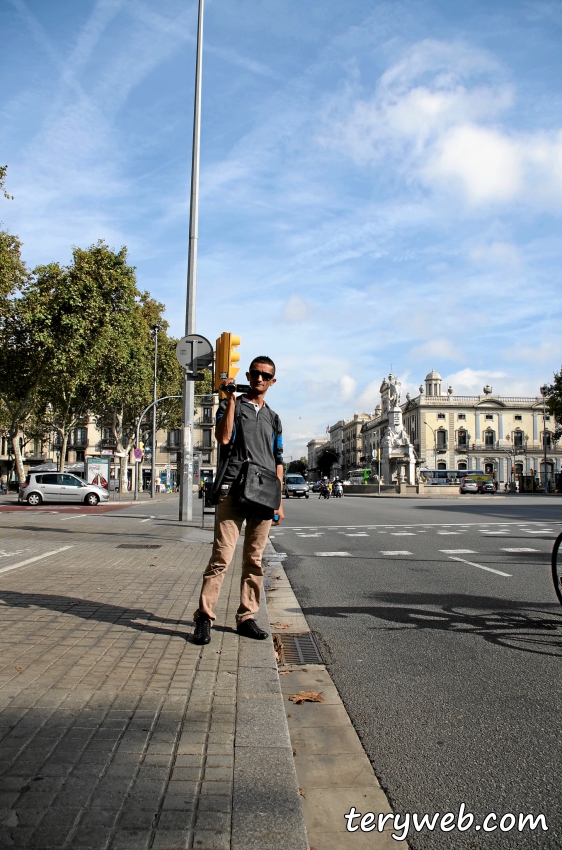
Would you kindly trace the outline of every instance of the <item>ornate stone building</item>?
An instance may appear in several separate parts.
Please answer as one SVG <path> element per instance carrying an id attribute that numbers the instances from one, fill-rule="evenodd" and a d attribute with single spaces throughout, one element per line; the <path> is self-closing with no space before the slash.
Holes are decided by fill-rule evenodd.
<path id="1" fill-rule="evenodd" d="M 539 475 L 543 478 L 545 470 L 544 460 L 546 451 L 546 479 L 550 480 L 561 471 L 562 447 L 551 440 L 556 426 L 549 413 L 543 414 L 543 397 L 517 397 L 493 395 L 493 387 L 485 386 L 480 396 L 456 396 L 452 387 L 443 392 L 441 375 L 432 370 L 419 388 L 419 394 L 413 398 L 408 394 L 401 405 L 405 429 L 414 447 L 420 467 L 430 469 L 481 470 L 494 476 L 499 484 L 512 480 L 512 474 Z M 362 426 L 363 452 L 363 463 L 370 466 L 373 454 L 381 445 L 388 422 L 388 412 L 379 404 L 373 418 Z"/>

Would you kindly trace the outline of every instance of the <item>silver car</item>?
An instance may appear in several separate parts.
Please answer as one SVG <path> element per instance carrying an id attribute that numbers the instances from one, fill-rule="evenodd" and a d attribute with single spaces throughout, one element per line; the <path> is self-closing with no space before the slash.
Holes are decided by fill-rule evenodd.
<path id="1" fill-rule="evenodd" d="M 286 497 L 289 498 L 293 496 L 300 498 L 303 496 L 309 499 L 309 486 L 302 475 L 289 473 L 285 477 L 284 492 Z"/>
<path id="2" fill-rule="evenodd" d="M 19 503 L 25 502 L 31 506 L 37 506 L 45 502 L 73 502 L 94 506 L 100 502 L 108 502 L 109 495 L 105 488 L 91 484 L 87 484 L 75 475 L 64 473 L 46 472 L 48 473 L 32 473 L 28 474 L 25 481 L 20 487 L 18 498 Z"/>
<path id="3" fill-rule="evenodd" d="M 464 494 L 465 493 L 478 493 L 478 487 L 477 483 L 473 480 L 468 478 L 462 480 L 460 488 L 460 492 Z"/>

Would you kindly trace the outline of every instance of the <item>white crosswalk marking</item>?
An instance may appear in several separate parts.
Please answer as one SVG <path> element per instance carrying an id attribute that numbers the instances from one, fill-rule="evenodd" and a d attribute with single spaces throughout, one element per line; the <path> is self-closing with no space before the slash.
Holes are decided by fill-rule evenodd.
<path id="1" fill-rule="evenodd" d="M 535 552 L 539 551 L 539 550 L 532 548 L 518 547 L 516 548 L 504 548 L 500 551 L 515 553 L 522 552 Z"/>
<path id="2" fill-rule="evenodd" d="M 315 555 L 322 557 L 351 557 L 350 553 L 346 552 L 316 552 Z"/>
<path id="3" fill-rule="evenodd" d="M 386 556 L 403 555 L 412 555 L 412 552 L 405 550 L 398 550 L 394 551 L 382 551 L 379 553 Z"/>
<path id="4" fill-rule="evenodd" d="M 460 549 L 454 549 L 452 550 L 448 549 L 446 550 L 438 550 L 441 552 L 447 554 L 476 554 L 476 550 Z"/>

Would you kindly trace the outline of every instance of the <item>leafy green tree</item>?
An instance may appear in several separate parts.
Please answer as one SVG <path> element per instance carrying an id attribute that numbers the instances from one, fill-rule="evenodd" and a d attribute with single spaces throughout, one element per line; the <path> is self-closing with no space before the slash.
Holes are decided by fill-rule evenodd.
<path id="1" fill-rule="evenodd" d="M 100 424 L 111 429 L 116 442 L 117 451 L 125 454 L 121 459 L 121 481 L 127 482 L 128 454 L 134 444 L 140 415 L 153 399 L 154 342 L 152 328 L 157 324 L 161 329 L 158 333 L 158 356 L 157 389 L 158 397 L 181 394 L 182 371 L 175 357 L 175 348 L 177 341 L 166 335 L 167 324 L 162 316 L 164 306 L 150 297 L 147 293 L 138 293 L 119 326 L 119 332 L 114 345 L 105 360 L 101 377 L 102 389 L 96 399 L 93 409 Z M 181 415 L 181 404 L 178 400 L 170 399 L 158 405 L 157 428 L 172 427 Z"/>
<path id="2" fill-rule="evenodd" d="M 562 438 L 562 367 L 559 373 L 554 373 L 554 379 L 552 384 L 548 386 L 546 391 L 547 399 L 547 405 L 549 412 L 555 417 L 555 431 L 552 438 L 556 442 Z"/>
<path id="3" fill-rule="evenodd" d="M 0 190 L 3 194 L 5 198 L 9 200 L 13 200 L 13 196 L 9 195 L 5 188 L 5 182 L 7 171 L 8 166 L 6 165 L 4 166 L 0 166 Z"/>
<path id="4" fill-rule="evenodd" d="M 327 444 L 320 449 L 317 454 L 317 468 L 322 476 L 329 476 L 333 465 L 339 462 L 340 458 L 339 453 L 331 446 Z"/>
<path id="5" fill-rule="evenodd" d="M 306 457 L 301 457 L 300 459 L 291 461 L 286 465 L 286 472 L 291 473 L 297 473 L 302 475 L 306 475 L 308 462 Z"/>

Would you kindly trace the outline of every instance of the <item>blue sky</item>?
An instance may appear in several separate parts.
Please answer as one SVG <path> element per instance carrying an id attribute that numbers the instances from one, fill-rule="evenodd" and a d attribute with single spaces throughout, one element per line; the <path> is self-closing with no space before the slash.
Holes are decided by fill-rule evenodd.
<path id="1" fill-rule="evenodd" d="M 562 186 L 562 2 L 375 2 L 342 0 L 207 0 L 205 21 L 197 330 L 213 341 L 224 330 L 240 334 L 243 364 L 257 353 L 268 353 L 277 363 L 279 380 L 267 399 L 283 418 L 287 455 L 301 456 L 309 438 L 323 435 L 327 424 L 375 406 L 380 382 L 391 366 L 411 392 L 434 367 L 457 394 L 478 393 L 486 382 L 505 395 L 533 395 L 562 363 L 560 294 Z M 196 4 L 187 0 L 4 0 L 0 5 L 1 56 L 0 164 L 9 164 L 8 189 L 16 200 L 1 203 L 3 225 L 21 237 L 28 264 L 70 260 L 71 245 L 87 246 L 102 237 L 114 248 L 127 244 L 140 286 L 165 303 L 172 332 L 182 334 L 184 321 Z"/>

